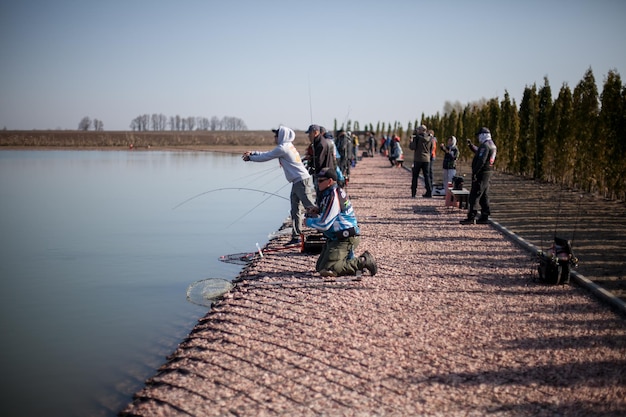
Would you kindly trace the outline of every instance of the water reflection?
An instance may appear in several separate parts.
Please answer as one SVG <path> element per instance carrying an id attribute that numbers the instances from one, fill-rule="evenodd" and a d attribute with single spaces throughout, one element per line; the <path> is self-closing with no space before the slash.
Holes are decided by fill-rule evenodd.
<path id="1" fill-rule="evenodd" d="M 8 416 L 46 415 L 54 416 L 115 415 L 190 330 L 208 308 L 186 302 L 186 287 L 196 280 L 212 277 L 233 279 L 241 268 L 217 261 L 225 253 L 253 250 L 257 241 L 263 243 L 288 215 L 289 203 L 280 198 L 270 198 L 247 215 L 250 209 L 268 197 L 264 194 L 233 190 L 210 193 L 191 200 L 174 210 L 175 206 L 195 195 L 211 189 L 248 187 L 288 196 L 289 189 L 278 164 L 244 164 L 237 155 L 192 152 L 120 151 L 0 151 L 0 317 L 2 328 L 0 363 L 3 369 L 2 402 Z"/>

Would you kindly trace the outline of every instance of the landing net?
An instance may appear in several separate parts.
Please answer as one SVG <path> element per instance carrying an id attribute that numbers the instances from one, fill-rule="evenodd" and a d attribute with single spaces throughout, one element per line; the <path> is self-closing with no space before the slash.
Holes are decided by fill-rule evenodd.
<path id="1" fill-rule="evenodd" d="M 187 289 L 187 300 L 192 303 L 203 306 L 211 306 L 211 303 L 216 299 L 233 288 L 232 282 L 221 278 L 208 278 L 193 282 Z"/>

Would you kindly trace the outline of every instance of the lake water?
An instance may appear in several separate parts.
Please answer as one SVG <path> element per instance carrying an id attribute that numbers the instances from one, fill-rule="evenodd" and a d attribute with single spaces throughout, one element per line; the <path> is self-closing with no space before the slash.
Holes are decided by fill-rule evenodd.
<path id="1" fill-rule="evenodd" d="M 2 150 L 0 156 L 0 347 L 2 415 L 11 416 L 114 416 L 172 352 L 209 308 L 187 302 L 186 289 L 195 281 L 207 278 L 233 279 L 242 267 L 218 261 L 220 255 L 254 250 L 257 242 L 262 246 L 290 213 L 288 200 L 250 190 L 261 190 L 288 198 L 290 187 L 276 161 L 244 164 L 239 155 L 205 152 L 120 151 L 22 151 Z"/>

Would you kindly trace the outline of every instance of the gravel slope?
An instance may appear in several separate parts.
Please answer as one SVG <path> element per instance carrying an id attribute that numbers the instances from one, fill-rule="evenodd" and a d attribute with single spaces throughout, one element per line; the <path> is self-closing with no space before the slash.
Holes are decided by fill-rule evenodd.
<path id="1" fill-rule="evenodd" d="M 378 259 L 379 271 L 375 278 L 365 274 L 360 282 L 323 282 L 313 273 L 316 256 L 286 251 L 274 252 L 244 268 L 239 284 L 214 306 L 121 415 L 162 416 L 536 416 L 626 416 L 626 321 L 581 289 L 573 286 L 546 287 L 531 280 L 536 261 L 488 225 L 461 226 L 462 211 L 444 206 L 442 199 L 410 199 L 410 173 L 389 167 L 386 159 L 378 157 L 359 161 L 348 189 L 361 224 L 362 238 L 358 252 L 368 249 Z M 285 244 L 286 236 L 270 242 L 270 247 Z"/>

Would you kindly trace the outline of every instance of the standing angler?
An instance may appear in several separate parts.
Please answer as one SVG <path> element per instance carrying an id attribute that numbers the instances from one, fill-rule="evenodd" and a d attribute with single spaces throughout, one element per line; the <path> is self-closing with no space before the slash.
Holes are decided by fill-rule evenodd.
<path id="1" fill-rule="evenodd" d="M 480 143 L 477 148 L 468 138 L 467 144 L 475 155 L 472 162 L 472 182 L 468 204 L 468 213 L 467 218 L 460 221 L 460 223 L 465 225 L 472 224 L 487 224 L 490 213 L 489 198 L 489 191 L 490 181 L 497 152 L 497 148 L 491 137 L 490 130 L 483 126 L 476 134 Z M 481 207 L 481 216 L 476 220 L 477 211 L 476 206 L 478 200 Z"/>
<path id="2" fill-rule="evenodd" d="M 429 171 L 431 160 L 433 145 L 432 138 L 427 132 L 427 128 L 425 125 L 421 125 L 414 130 L 414 135 L 409 145 L 409 148 L 414 151 L 414 161 L 412 171 L 412 177 L 411 192 L 412 198 L 415 198 L 417 190 L 420 170 L 423 175 L 426 191 L 422 196 L 426 198 L 432 198 L 432 184 L 430 178 Z"/>
<path id="3" fill-rule="evenodd" d="M 324 136 L 321 132 L 322 128 L 318 125 L 312 123 L 305 132 L 308 136 L 311 144 L 310 146 L 309 165 L 313 167 L 313 176 L 315 181 L 320 171 L 324 168 L 331 168 L 335 171 L 337 164 L 335 154 L 335 148 L 332 142 L 326 138 Z M 314 184 L 317 195 L 317 202 L 319 202 L 319 191 L 317 187 L 317 181 Z"/>
<path id="4" fill-rule="evenodd" d="M 377 271 L 377 265 L 372 255 L 366 251 L 357 258 L 353 255 L 360 242 L 360 232 L 352 205 L 344 189 L 337 186 L 337 176 L 334 168 L 323 168 L 317 175 L 318 186 L 321 193 L 320 206 L 307 210 L 306 226 L 322 231 L 327 240 L 316 263 L 316 271 L 325 277 L 333 277 L 349 275 L 356 275 L 359 270 L 367 269 L 373 277 Z"/>
<path id="5" fill-rule="evenodd" d="M 264 162 L 277 158 L 284 171 L 285 177 L 292 185 L 290 198 L 291 202 L 292 234 L 292 240 L 287 244 L 295 244 L 300 243 L 300 237 L 302 233 L 301 228 L 302 221 L 301 204 L 307 209 L 315 206 L 314 190 L 311 176 L 308 172 L 302 161 L 299 153 L 293 144 L 295 137 L 295 132 L 291 129 L 281 125 L 278 130 L 273 130 L 275 139 L 277 146 L 269 152 L 246 152 L 241 156 L 244 161 Z"/>

